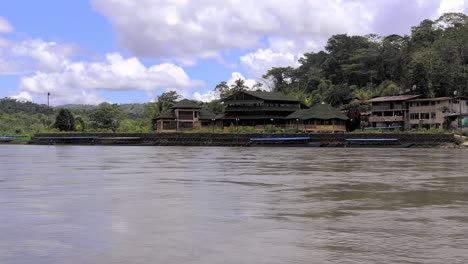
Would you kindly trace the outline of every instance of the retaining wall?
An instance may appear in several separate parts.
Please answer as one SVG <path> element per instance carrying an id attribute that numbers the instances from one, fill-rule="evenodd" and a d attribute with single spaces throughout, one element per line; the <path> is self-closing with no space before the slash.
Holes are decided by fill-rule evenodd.
<path id="1" fill-rule="evenodd" d="M 398 144 L 405 144 L 409 146 L 436 146 L 450 143 L 452 144 L 457 143 L 453 134 L 408 134 L 404 133 L 386 134 L 356 134 L 348 133 L 322 134 L 318 133 L 308 134 L 234 134 L 212 133 L 65 133 L 51 133 L 49 134 L 37 134 L 31 139 L 30 144 L 64 144 L 87 145 L 149 145 L 172 146 L 251 146 L 250 138 L 257 138 L 261 137 L 265 138 L 272 137 L 273 138 L 307 136 L 311 138 L 305 143 L 318 143 L 322 146 L 340 147 L 341 146 L 385 146 L 393 144 L 386 141 L 380 141 L 377 139 L 396 139 Z M 373 139 L 376 141 L 362 142 L 351 142 L 346 139 Z"/>

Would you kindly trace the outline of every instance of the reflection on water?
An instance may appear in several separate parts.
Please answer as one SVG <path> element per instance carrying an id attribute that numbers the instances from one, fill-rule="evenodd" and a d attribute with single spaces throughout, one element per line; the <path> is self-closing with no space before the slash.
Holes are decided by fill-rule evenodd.
<path id="1" fill-rule="evenodd" d="M 0 263 L 373 263 L 465 263 L 468 258 L 468 201 L 467 150 L 415 149 L 217 148 L 187 147 L 102 147 L 80 146 L 0 146 Z"/>

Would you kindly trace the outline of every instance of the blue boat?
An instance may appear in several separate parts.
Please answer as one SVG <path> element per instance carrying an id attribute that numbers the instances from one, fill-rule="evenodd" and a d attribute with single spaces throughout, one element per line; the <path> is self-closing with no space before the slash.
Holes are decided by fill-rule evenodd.
<path id="1" fill-rule="evenodd" d="M 16 140 L 16 137 L 8 136 L 0 136 L 0 141 L 1 143 L 5 143 L 13 141 L 15 138 Z"/>
<path id="2" fill-rule="evenodd" d="M 303 136 L 305 137 L 279 137 L 257 138 L 250 138 L 249 146 L 258 146 L 279 147 L 319 147 L 321 143 L 315 142 L 310 142 L 311 137 L 307 136 Z"/>

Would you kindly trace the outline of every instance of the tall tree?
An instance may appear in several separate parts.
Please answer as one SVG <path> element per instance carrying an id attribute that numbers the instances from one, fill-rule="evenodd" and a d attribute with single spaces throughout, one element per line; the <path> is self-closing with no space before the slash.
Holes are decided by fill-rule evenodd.
<path id="1" fill-rule="evenodd" d="M 172 107 L 177 101 L 177 100 L 181 98 L 181 96 L 175 91 L 171 91 L 163 93 L 159 96 L 158 97 L 158 109 L 160 113 L 162 113 L 166 111 Z"/>
<path id="2" fill-rule="evenodd" d="M 120 109 L 118 105 L 114 104 L 112 105 L 108 103 L 101 103 L 95 111 L 90 114 L 90 119 L 94 128 L 101 129 L 107 129 L 111 130 L 115 132 L 119 126 L 121 122 L 125 117 L 124 112 Z"/>
<path id="3" fill-rule="evenodd" d="M 75 129 L 75 120 L 73 115 L 70 110 L 62 108 L 56 117 L 54 127 L 60 130 L 61 131 L 74 131 Z"/>
<path id="4" fill-rule="evenodd" d="M 247 85 L 246 87 L 245 80 L 241 79 L 238 79 L 233 82 L 235 83 L 231 85 L 231 88 L 234 92 L 246 90 L 248 87 Z"/>

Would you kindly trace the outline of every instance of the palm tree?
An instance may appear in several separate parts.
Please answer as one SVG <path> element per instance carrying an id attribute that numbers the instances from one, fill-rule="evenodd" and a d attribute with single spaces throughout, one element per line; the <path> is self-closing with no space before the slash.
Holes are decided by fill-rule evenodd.
<path id="1" fill-rule="evenodd" d="M 235 91 L 235 92 L 245 90 L 249 87 L 245 85 L 245 80 L 241 79 L 236 79 L 238 80 L 235 80 L 234 84 L 231 85 L 231 89 Z"/>

